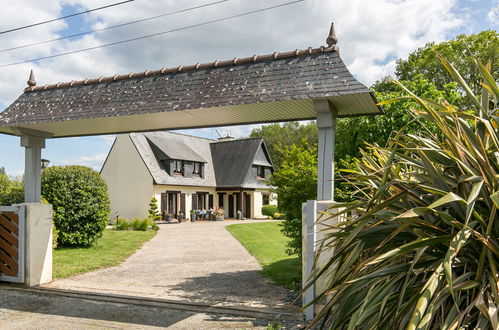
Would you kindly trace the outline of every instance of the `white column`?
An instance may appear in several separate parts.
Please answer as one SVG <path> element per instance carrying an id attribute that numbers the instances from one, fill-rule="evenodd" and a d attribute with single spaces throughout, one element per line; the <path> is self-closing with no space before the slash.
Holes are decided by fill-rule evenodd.
<path id="1" fill-rule="evenodd" d="M 41 149 L 45 148 L 45 138 L 32 136 L 21 136 L 21 146 L 25 148 L 25 174 L 24 178 L 25 182 L 25 203 L 39 203 L 41 200 Z"/>
<path id="2" fill-rule="evenodd" d="M 318 157 L 317 200 L 334 200 L 334 160 L 335 142 L 336 126 L 337 112 L 327 100 L 317 100 L 313 102 L 317 114 L 318 138 Z"/>
<path id="3" fill-rule="evenodd" d="M 313 200 L 308 200 L 307 202 L 302 204 L 302 287 L 305 288 L 309 281 L 314 270 L 315 252 L 316 236 L 315 223 L 317 212 L 317 201 Z M 313 284 L 303 293 L 302 300 L 303 307 L 311 302 L 315 297 L 315 284 Z M 306 320 L 309 321 L 313 319 L 314 315 L 314 305 L 310 305 L 304 309 Z"/>

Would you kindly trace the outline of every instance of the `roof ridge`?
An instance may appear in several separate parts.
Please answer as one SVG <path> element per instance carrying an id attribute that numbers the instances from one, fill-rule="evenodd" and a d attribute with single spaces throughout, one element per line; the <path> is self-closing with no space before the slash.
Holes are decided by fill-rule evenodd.
<path id="1" fill-rule="evenodd" d="M 233 142 L 245 140 L 253 140 L 262 139 L 263 141 L 263 137 L 245 137 L 243 138 L 237 138 L 225 140 L 213 140 L 215 141 L 211 143 L 218 143 Z"/>
<path id="2" fill-rule="evenodd" d="M 183 133 L 170 131 L 166 131 L 160 130 L 162 131 L 155 131 L 130 133 L 131 134 L 141 134 L 145 136 L 146 134 L 151 133 L 166 133 L 179 135 L 183 136 L 196 138 L 206 140 L 213 142 L 217 141 L 216 139 L 212 139 L 204 137 L 189 134 Z"/>
<path id="3" fill-rule="evenodd" d="M 201 64 L 199 63 L 187 66 L 181 65 L 169 68 L 164 68 L 157 70 L 148 70 L 141 72 L 117 75 L 91 79 L 75 80 L 68 82 L 61 82 L 54 84 L 48 84 L 41 86 L 31 85 L 24 89 L 24 92 L 31 92 L 59 88 L 102 83 L 149 76 L 170 74 L 178 72 L 183 72 L 201 69 L 222 67 L 226 66 L 260 62 L 279 59 L 332 52 L 337 52 L 340 50 L 336 44 L 328 47 L 322 46 L 315 48 L 309 47 L 306 49 L 297 49 L 293 51 L 283 52 L 276 52 L 269 54 L 259 55 L 255 55 L 248 57 L 219 61 L 210 62 Z"/>
<path id="4" fill-rule="evenodd" d="M 207 140 L 212 141 L 216 141 L 216 139 L 214 139 L 198 136 L 190 134 L 182 133 L 179 132 L 165 131 L 167 133 L 176 134 L 178 135 L 192 137 Z"/>

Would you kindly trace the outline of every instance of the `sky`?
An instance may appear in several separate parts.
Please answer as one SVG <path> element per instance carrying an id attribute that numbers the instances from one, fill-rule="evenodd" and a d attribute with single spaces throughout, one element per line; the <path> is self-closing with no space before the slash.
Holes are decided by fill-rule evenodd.
<path id="1" fill-rule="evenodd" d="M 292 0 L 230 0 L 215 2 L 216 0 L 136 0 L 125 4 L 9 33 L 0 33 L 0 113 L 24 91 L 30 70 L 34 70 L 36 80 L 38 85 L 169 67 L 249 56 L 325 45 L 331 22 L 335 23 L 341 57 L 355 77 L 367 86 L 387 75 L 393 74 L 397 59 L 402 58 L 431 41 L 438 42 L 451 39 L 460 34 L 472 34 L 488 29 L 497 29 L 499 22 L 499 0 L 306 0 L 264 12 L 178 31 L 129 43 L 38 61 L 33 59 L 180 28 L 288 2 Z M 14 1 L 0 0 L 0 31 L 6 30 L 114 3 L 119 0 L 32 0 Z M 51 160 L 51 165 L 84 165 L 99 170 L 114 140 L 114 136 L 94 136 L 77 138 L 49 139 L 41 157 Z M 24 153 L 18 137 L 0 135 L 0 167 L 4 167 L 10 176 L 22 175 L 24 166 Z M 121 24 L 127 22 L 181 10 L 207 4 L 211 4 L 201 8 L 83 36 L 7 51 L 1 50 Z M 247 136 L 256 125 L 181 131 L 185 133 L 214 138 L 220 133 L 240 137 Z M 3 67 L 1 65 L 23 61 L 28 63 Z"/>

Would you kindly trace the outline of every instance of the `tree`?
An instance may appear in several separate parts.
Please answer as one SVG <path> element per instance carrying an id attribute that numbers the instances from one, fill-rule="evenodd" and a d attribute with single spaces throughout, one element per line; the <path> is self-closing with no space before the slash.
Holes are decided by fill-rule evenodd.
<path id="1" fill-rule="evenodd" d="M 413 115 L 411 109 L 416 109 L 421 110 L 420 106 L 405 100 L 404 101 L 393 103 L 383 105 L 384 115 L 347 118 L 339 120 L 337 126 L 336 149 L 335 153 L 338 160 L 342 160 L 348 157 L 360 157 L 360 148 L 365 148 L 366 144 L 376 144 L 383 147 L 391 136 L 407 125 L 404 131 L 415 133 L 427 129 L 432 129 L 432 125 L 423 118 L 418 118 Z M 449 100 L 449 102 L 457 102 L 459 96 L 455 83 L 451 82 L 443 86 L 441 91 L 427 78 L 420 74 L 418 74 L 410 81 L 401 82 L 420 96 L 430 100 L 437 101 L 443 98 Z M 394 85 L 389 82 L 389 78 L 385 78 L 374 85 L 375 95 L 380 102 L 400 97 L 404 94 L 400 91 L 388 86 Z"/>
<path id="2" fill-rule="evenodd" d="M 0 173 L 0 205 L 6 205 L 4 201 L 6 197 L 10 192 L 10 181 L 7 175 Z"/>
<path id="3" fill-rule="evenodd" d="M 482 87 L 481 82 L 482 78 L 479 71 L 476 66 L 471 64 L 471 57 L 462 55 L 471 55 L 482 63 L 486 63 L 490 61 L 492 65 L 492 74 L 496 82 L 499 78 L 498 62 L 499 50 L 499 36 L 496 30 L 487 30 L 477 34 L 467 35 L 459 35 L 454 39 L 436 44 L 437 43 L 429 43 L 409 55 L 407 59 L 401 59 L 397 61 L 395 73 L 398 80 L 406 81 L 413 80 L 414 77 L 420 74 L 426 78 L 440 90 L 444 90 L 445 86 L 455 80 L 452 77 L 441 64 L 435 54 L 436 52 L 445 57 L 448 61 L 452 63 L 456 69 L 468 83 L 475 95 L 480 95 Z M 464 94 L 462 95 L 466 97 L 475 97 Z M 392 84 L 391 89 L 396 88 Z M 459 101 L 457 105 L 463 105 Z M 469 106 L 468 102 L 465 106 Z"/>
<path id="4" fill-rule="evenodd" d="M 105 182 L 98 172 L 87 167 L 79 166 L 53 166 L 44 170 L 42 174 L 42 195 L 49 203 L 53 205 L 54 213 L 53 220 L 56 227 L 59 232 L 58 243 L 62 246 L 88 246 L 94 244 L 97 239 L 101 237 L 110 216 L 110 204 L 107 190 L 107 186 Z"/>
<path id="5" fill-rule="evenodd" d="M 478 34 L 468 35 L 461 35 L 452 40 L 439 43 L 429 43 L 410 54 L 407 59 L 398 59 L 394 78 L 400 81 L 419 96 L 437 102 L 442 98 L 464 109 L 470 108 L 472 104 L 471 99 L 440 64 L 434 55 L 436 51 L 453 62 L 464 78 L 468 80 L 475 94 L 480 94 L 482 88 L 480 74 L 475 66 L 470 65 L 469 56 L 462 56 L 468 51 L 479 60 L 484 63 L 490 61 L 494 78 L 499 79 L 498 63 L 497 59 L 499 46 L 498 35 L 497 31 L 484 31 Z M 423 118 L 415 118 L 409 109 L 413 108 L 421 110 L 420 105 L 405 101 L 383 105 L 384 115 L 371 117 L 359 117 L 342 119 L 338 120 L 336 157 L 339 161 L 347 156 L 360 157 L 359 149 L 365 147 L 366 143 L 385 146 L 390 136 L 407 125 L 406 132 L 418 133 L 427 128 L 431 128 L 431 124 Z M 385 77 L 371 86 L 380 102 L 399 97 L 403 95 L 402 91 L 390 82 L 393 77 Z"/>
<path id="6" fill-rule="evenodd" d="M 24 202 L 24 184 L 22 179 L 13 178 L 9 178 L 6 174 L 0 174 L 0 205 L 4 205 L 7 206 Z"/>
<path id="7" fill-rule="evenodd" d="M 279 151 L 284 147 L 294 145 L 305 145 L 310 148 L 316 146 L 318 139 L 318 132 L 317 127 L 314 121 L 302 124 L 296 121 L 280 124 L 276 123 L 263 126 L 252 130 L 249 137 L 262 137 L 264 140 L 269 152 L 271 158 L 275 167 L 279 168 L 282 162 L 283 155 Z"/>
<path id="8" fill-rule="evenodd" d="M 303 141 L 303 144 L 279 147 L 275 150 L 282 155 L 281 164 L 272 175 L 269 180 L 269 185 L 274 186 L 278 197 L 278 210 L 283 213 L 284 220 L 282 224 L 282 230 L 285 235 L 290 238 L 286 252 L 289 254 L 296 254 L 301 255 L 301 220 L 302 202 L 316 198 L 317 192 L 317 185 L 316 181 L 317 171 L 317 148 L 313 147 L 309 147 L 307 141 Z"/>
<path id="9" fill-rule="evenodd" d="M 388 141 L 387 149 L 373 146 L 373 153 L 364 152 L 357 172 L 350 179 L 362 191 L 355 202 L 335 206 L 345 208 L 346 219 L 325 233 L 324 251 L 334 247 L 334 252 L 321 271 L 324 276 L 315 274 L 314 280 L 321 278 L 325 284 L 316 300 L 327 302 L 314 321 L 321 322 L 332 329 L 498 329 L 497 311 L 499 307 L 498 291 L 499 245 L 499 188 L 497 184 L 499 173 L 499 136 L 494 111 L 482 106 L 477 98 L 472 109 L 452 106 L 443 98 L 437 103 L 425 100 L 400 85 L 409 99 L 420 105 L 423 110 L 414 114 L 431 122 L 435 129 L 414 134 L 403 130 Z M 494 98 L 489 100 L 497 106 L 499 89 L 492 75 L 477 62 L 476 66 Z M 459 75 L 452 75 L 463 89 L 471 91 Z M 443 64 L 450 66 L 444 58 L 440 58 Z"/>
<path id="10" fill-rule="evenodd" d="M 0 167 L 0 175 L 5 175 L 6 174 L 5 169 L 4 167 Z"/>
<path id="11" fill-rule="evenodd" d="M 156 221 L 160 221 L 161 220 L 161 216 L 158 209 L 157 200 L 154 196 L 150 201 L 149 206 L 149 211 L 148 209 L 149 216 L 152 220 Z"/>

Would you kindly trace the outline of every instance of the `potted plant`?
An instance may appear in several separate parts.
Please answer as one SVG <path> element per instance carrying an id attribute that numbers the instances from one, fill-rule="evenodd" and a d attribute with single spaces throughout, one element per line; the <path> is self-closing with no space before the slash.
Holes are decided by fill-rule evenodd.
<path id="1" fill-rule="evenodd" d="M 191 210 L 190 213 L 190 218 L 191 222 L 195 222 L 196 218 L 196 214 L 195 210 Z"/>
<path id="2" fill-rule="evenodd" d="M 224 219 L 225 213 L 223 209 L 224 208 L 216 208 L 213 212 L 213 216 L 214 216 L 216 221 L 223 221 Z"/>
<path id="3" fill-rule="evenodd" d="M 170 222 L 172 220 L 173 216 L 174 215 L 170 213 L 166 213 L 165 221 L 166 220 L 168 222 Z"/>

